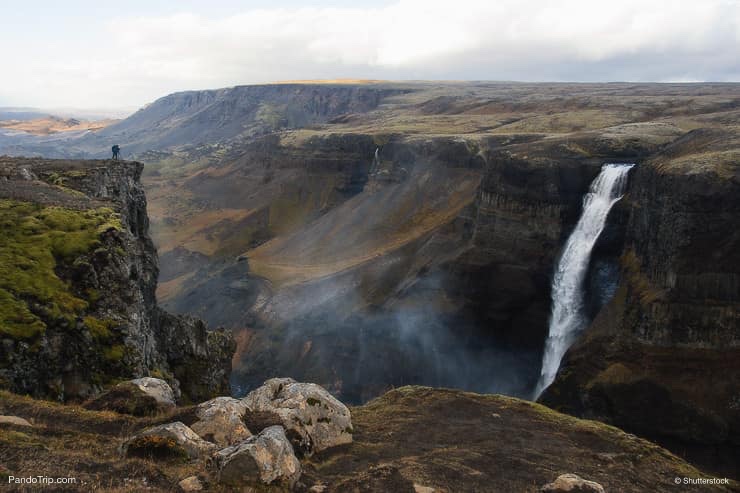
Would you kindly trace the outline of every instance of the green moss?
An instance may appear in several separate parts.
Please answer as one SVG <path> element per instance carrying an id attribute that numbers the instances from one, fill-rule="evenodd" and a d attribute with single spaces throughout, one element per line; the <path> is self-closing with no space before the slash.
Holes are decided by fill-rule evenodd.
<path id="1" fill-rule="evenodd" d="M 92 316 L 87 316 L 83 319 L 94 340 L 103 341 L 109 340 L 113 335 L 111 330 L 115 325 L 115 321 L 110 319 L 104 319 L 102 320 Z"/>
<path id="2" fill-rule="evenodd" d="M 123 359 L 125 352 L 125 346 L 118 344 L 120 345 L 114 345 L 103 350 L 105 359 L 111 362 L 115 362 L 120 361 Z"/>
<path id="3" fill-rule="evenodd" d="M 65 319 L 71 322 L 87 308 L 89 302 L 76 296 L 71 292 L 69 285 L 57 276 L 56 269 L 61 263 L 70 263 L 77 257 L 88 252 L 100 244 L 100 228 L 104 226 L 120 228 L 120 222 L 112 209 L 106 208 L 82 211 L 0 199 L 0 214 L 2 218 L 0 236 L 0 333 L 16 338 L 30 339 L 43 332 L 47 328 L 43 318 Z"/>
<path id="4" fill-rule="evenodd" d="M 48 183 L 59 186 L 63 186 L 64 182 L 64 177 L 58 173 L 56 172 L 51 172 L 46 179 Z"/>
<path id="5" fill-rule="evenodd" d="M 306 401 L 308 405 L 313 406 L 318 406 L 322 403 L 321 402 L 320 400 L 309 397 Z"/>
<path id="6" fill-rule="evenodd" d="M 92 288 L 88 288 L 85 292 L 88 299 L 90 303 L 94 303 L 98 301 L 99 300 L 101 296 L 98 290 Z"/>

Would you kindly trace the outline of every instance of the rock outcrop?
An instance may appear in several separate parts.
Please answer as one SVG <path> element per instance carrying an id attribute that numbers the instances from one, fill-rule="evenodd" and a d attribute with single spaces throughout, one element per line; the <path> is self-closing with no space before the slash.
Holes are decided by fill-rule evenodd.
<path id="1" fill-rule="evenodd" d="M 176 404 L 176 397 L 171 387 L 164 380 L 151 377 L 143 377 L 137 379 L 131 380 L 130 383 L 137 386 L 141 391 L 155 399 L 155 400 L 160 406 L 167 407 L 174 407 Z"/>
<path id="2" fill-rule="evenodd" d="M 233 342 L 228 331 L 208 331 L 202 322 L 166 313 L 156 305 L 157 255 L 149 235 L 145 196 L 139 180 L 144 165 L 133 162 L 91 161 L 65 161 L 0 158 L 0 205 L 3 209 L 0 288 L 3 308 L 0 321 L 0 384 L 17 392 L 66 400 L 88 398 L 112 381 L 153 375 L 167 380 L 177 395 L 181 392 L 185 400 L 201 400 L 227 391 Z"/>
<path id="3" fill-rule="evenodd" d="M 242 401 L 250 411 L 273 413 L 280 418 L 289 438 L 298 452 L 307 455 L 340 445 L 351 443 L 353 431 L 350 412 L 347 407 L 318 385 L 310 383 L 299 383 L 289 378 L 276 378 L 266 381 L 264 385 L 248 394 Z"/>
<path id="4" fill-rule="evenodd" d="M 253 435 L 245 424 L 243 420 L 247 407 L 242 401 L 229 397 L 218 397 L 198 405 L 196 411 L 197 421 L 190 426 L 199 436 L 220 446 L 224 447 L 237 444 Z"/>
<path id="5" fill-rule="evenodd" d="M 301 473 L 301 465 L 295 455 L 291 444 L 286 437 L 284 429 L 280 426 L 272 426 L 249 438 L 237 445 L 223 449 L 215 453 L 212 459 L 213 465 L 217 472 L 217 481 L 222 484 L 237 487 L 268 485 L 281 486 L 289 490 L 293 487 L 300 477 Z"/>
<path id="6" fill-rule="evenodd" d="M 129 382 L 123 382 L 105 390 L 101 394 L 97 395 L 83 404 L 86 409 L 95 410 L 107 410 L 135 416 L 153 416 L 158 414 L 171 408 L 171 405 L 164 406 L 157 401 L 154 397 L 143 391 L 140 387 Z"/>
<path id="7" fill-rule="evenodd" d="M 200 438 L 192 429 L 180 422 L 174 422 L 146 429 L 129 438 L 122 446 L 122 453 L 127 456 L 133 456 L 153 458 L 179 458 L 186 457 L 190 459 L 205 458 L 217 450 L 217 446 Z"/>
<path id="8" fill-rule="evenodd" d="M 176 399 L 172 388 L 163 380 L 150 377 L 141 378 L 119 383 L 91 399 L 83 405 L 88 409 L 97 410 L 108 410 L 136 416 L 151 416 L 171 409 L 176 406 Z"/>
<path id="9" fill-rule="evenodd" d="M 732 225 L 740 223 L 740 185 L 737 161 L 728 150 L 738 146 L 738 138 L 725 131 L 693 131 L 636 168 L 623 204 L 628 212 L 623 251 L 620 261 L 622 283 L 612 300 L 602 310 L 580 340 L 567 354 L 557 378 L 541 400 L 548 405 L 573 414 L 600 419 L 666 444 L 720 473 L 737 475 L 737 445 L 740 441 L 740 409 L 737 391 L 740 385 L 740 233 Z"/>

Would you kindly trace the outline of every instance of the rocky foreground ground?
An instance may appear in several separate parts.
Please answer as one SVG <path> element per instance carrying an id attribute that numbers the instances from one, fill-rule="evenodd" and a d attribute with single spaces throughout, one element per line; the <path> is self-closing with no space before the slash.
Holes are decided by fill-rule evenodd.
<path id="1" fill-rule="evenodd" d="M 243 399 L 220 397 L 196 406 L 173 407 L 169 393 L 149 384 L 157 379 L 146 379 L 120 385 L 84 405 L 66 405 L 0 392 L 0 414 L 21 419 L 0 418 L 0 474 L 6 486 L 9 476 L 75 477 L 78 484 L 57 489 L 75 491 L 224 491 L 403 492 L 417 493 L 456 492 L 612 491 L 625 492 L 664 491 L 740 491 L 736 482 L 725 486 L 675 485 L 676 479 L 709 477 L 661 447 L 607 425 L 561 414 L 537 404 L 513 398 L 423 387 L 400 387 L 364 405 L 348 409 L 317 385 L 297 383 L 289 379 L 273 379 Z M 10 485 L 11 490 L 25 491 L 23 485 Z M 564 489 L 577 484 L 586 489 Z M 562 474 L 576 474 L 579 480 Z"/>

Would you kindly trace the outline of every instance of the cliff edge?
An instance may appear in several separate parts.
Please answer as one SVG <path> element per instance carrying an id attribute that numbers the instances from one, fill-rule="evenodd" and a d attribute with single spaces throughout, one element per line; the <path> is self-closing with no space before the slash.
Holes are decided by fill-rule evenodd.
<path id="1" fill-rule="evenodd" d="M 172 315 L 157 307 L 155 293 L 158 271 L 156 251 L 149 236 L 145 196 L 139 181 L 144 166 L 139 162 L 46 160 L 1 157 L 0 162 L 0 259 L 0 385 L 18 393 L 63 400 L 85 399 L 109 384 L 133 377 L 154 376 L 166 379 L 185 400 L 202 400 L 212 395 L 227 392 L 233 346 L 231 334 L 222 330 L 209 332 L 200 320 Z"/>

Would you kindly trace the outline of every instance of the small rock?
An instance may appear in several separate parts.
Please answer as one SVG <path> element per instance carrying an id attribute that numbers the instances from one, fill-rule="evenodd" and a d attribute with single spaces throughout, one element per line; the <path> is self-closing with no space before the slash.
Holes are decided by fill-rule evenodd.
<path id="1" fill-rule="evenodd" d="M 19 426 L 34 426 L 30 422 L 25 419 L 16 416 L 0 415 L 0 424 L 9 424 Z"/>
<path id="2" fill-rule="evenodd" d="M 204 490 L 203 485 L 197 476 L 191 476 L 179 481 L 178 485 L 182 491 L 186 492 L 199 491 Z"/>
<path id="3" fill-rule="evenodd" d="M 124 455 L 164 458 L 180 457 L 197 458 L 210 454 L 218 448 L 214 445 L 202 439 L 191 429 L 179 421 L 149 428 L 136 434 L 124 443 L 123 448 Z"/>
<path id="4" fill-rule="evenodd" d="M 244 486 L 275 485 L 286 487 L 291 490 L 300 477 L 301 473 L 301 466 L 293 451 L 291 444 L 286 437 L 284 429 L 280 426 L 272 426 L 236 445 L 219 451 L 214 454 L 212 463 L 217 471 L 218 480 L 221 484 L 240 487 Z"/>
<path id="5" fill-rule="evenodd" d="M 562 474 L 554 482 L 546 484 L 541 489 L 542 493 L 604 493 L 604 488 L 598 483 L 591 481 L 585 480 L 574 474 Z"/>
<path id="6" fill-rule="evenodd" d="M 297 450 L 309 456 L 316 452 L 335 446 L 352 442 L 352 431 L 351 416 L 348 408 L 320 386 L 310 383 L 299 383 L 289 378 L 277 378 L 266 381 L 264 385 L 250 393 L 242 400 L 251 412 L 269 412 L 277 415 L 282 420 L 282 424 Z"/>
<path id="7" fill-rule="evenodd" d="M 246 405 L 237 399 L 229 397 L 218 397 L 200 404 L 195 413 L 200 420 L 191 425 L 191 429 L 202 438 L 223 447 L 237 444 L 253 435 L 243 422 L 243 418 L 246 411 Z"/>
<path id="8" fill-rule="evenodd" d="M 166 406 L 175 407 L 176 403 L 174 392 L 168 383 L 161 379 L 150 377 L 144 377 L 129 381 L 133 384 L 139 387 L 142 391 L 151 396 L 162 406 Z"/>

